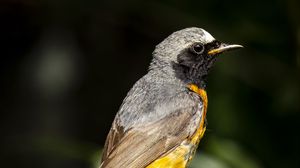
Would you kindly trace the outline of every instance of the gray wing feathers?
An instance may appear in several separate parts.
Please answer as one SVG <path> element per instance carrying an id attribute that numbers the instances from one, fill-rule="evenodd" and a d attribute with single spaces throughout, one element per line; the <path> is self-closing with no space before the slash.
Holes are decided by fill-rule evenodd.
<path id="1" fill-rule="evenodd" d="M 120 167 L 133 168 L 142 168 L 146 166 L 161 156 L 167 153 L 172 149 L 177 146 L 185 139 L 193 134 L 197 127 L 197 124 L 194 123 L 199 123 L 201 116 L 196 115 L 197 107 L 193 106 L 188 108 L 179 109 L 173 113 L 158 121 L 151 124 L 140 127 L 131 129 L 127 132 L 123 136 L 120 141 L 115 144 L 108 144 L 107 154 L 102 164 L 102 168 L 106 167 L 109 168 L 116 168 Z M 189 126 L 193 123 L 193 127 Z M 110 136 L 114 134 L 113 132 Z"/>
<path id="2" fill-rule="evenodd" d="M 123 103 L 113 123 L 105 144 L 101 167 L 104 168 L 117 168 L 121 167 L 132 168 L 143 168 L 161 156 L 166 154 L 181 143 L 185 139 L 193 134 L 198 127 L 202 116 L 202 105 L 199 97 L 194 93 L 187 91 L 185 87 L 183 88 L 157 81 L 154 82 L 148 79 L 147 74 L 145 77 L 138 81 L 128 94 Z"/>

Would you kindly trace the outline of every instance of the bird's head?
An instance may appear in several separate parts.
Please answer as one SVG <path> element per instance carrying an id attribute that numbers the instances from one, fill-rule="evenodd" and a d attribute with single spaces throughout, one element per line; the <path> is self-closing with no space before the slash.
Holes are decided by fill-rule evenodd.
<path id="1" fill-rule="evenodd" d="M 153 67 L 155 68 L 160 67 L 170 67 L 175 73 L 176 77 L 188 83 L 192 83 L 197 85 L 200 87 L 205 87 L 205 78 L 209 70 L 212 66 L 216 59 L 218 55 L 226 51 L 234 49 L 241 48 L 241 45 L 231 45 L 221 42 L 217 40 L 205 30 L 200 28 L 193 27 L 180 30 L 175 32 L 169 36 L 159 44 L 156 47 L 153 53 L 154 59 L 150 68 Z"/>

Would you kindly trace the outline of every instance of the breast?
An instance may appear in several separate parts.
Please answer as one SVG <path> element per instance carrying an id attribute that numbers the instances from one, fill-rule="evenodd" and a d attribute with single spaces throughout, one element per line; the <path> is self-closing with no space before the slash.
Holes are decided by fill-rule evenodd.
<path id="1" fill-rule="evenodd" d="M 154 161 L 154 162 L 147 166 L 147 168 L 186 168 L 187 166 L 194 156 L 197 148 L 200 141 L 204 135 L 206 128 L 205 122 L 207 107 L 207 98 L 205 90 L 196 89 L 194 88 L 193 92 L 197 94 L 200 97 L 199 102 L 199 106 L 198 110 L 202 110 L 198 113 L 196 114 L 202 115 L 201 118 L 200 123 L 199 121 L 197 130 L 188 138 L 181 142 L 179 146 L 178 146 L 169 153 Z"/>

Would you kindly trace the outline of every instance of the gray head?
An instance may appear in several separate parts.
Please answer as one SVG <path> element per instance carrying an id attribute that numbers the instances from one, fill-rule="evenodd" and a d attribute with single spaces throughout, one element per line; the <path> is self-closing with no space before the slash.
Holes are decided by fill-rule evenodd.
<path id="1" fill-rule="evenodd" d="M 217 57 L 216 56 L 225 51 L 237 48 L 241 48 L 241 45 L 230 45 L 222 43 L 217 40 L 205 30 L 200 28 L 191 27 L 174 32 L 160 43 L 156 47 L 153 53 L 153 60 L 151 64 L 150 69 L 162 70 L 166 70 L 170 71 L 175 72 L 176 77 L 182 80 L 187 83 L 192 83 L 197 85 L 200 87 L 205 87 L 205 78 L 209 70 L 215 61 Z"/>

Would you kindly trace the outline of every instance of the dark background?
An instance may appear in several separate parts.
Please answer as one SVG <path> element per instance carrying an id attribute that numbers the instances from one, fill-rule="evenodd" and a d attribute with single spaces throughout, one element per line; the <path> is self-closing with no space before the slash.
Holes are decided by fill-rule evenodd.
<path id="1" fill-rule="evenodd" d="M 172 32 L 187 27 L 195 26 L 204 28 L 221 41 L 241 44 L 246 47 L 241 50 L 224 54 L 210 73 L 208 88 L 209 99 L 208 122 L 208 130 L 201 144 L 196 157 L 191 167 L 196 168 L 279 168 L 284 167 L 293 168 L 300 167 L 299 105 L 300 97 L 299 69 L 300 65 L 300 5 L 298 0 L 285 0 L 266 1 L 256 0 L 246 1 L 236 0 L 218 1 L 214 0 L 162 1 L 119 1 L 47 0 L 33 1 L 0 0 L 0 75 L 1 147 L 0 167 L 63 168 L 96 168 L 99 161 L 102 147 L 114 116 L 126 93 L 137 80 L 146 73 L 154 47 Z"/>

